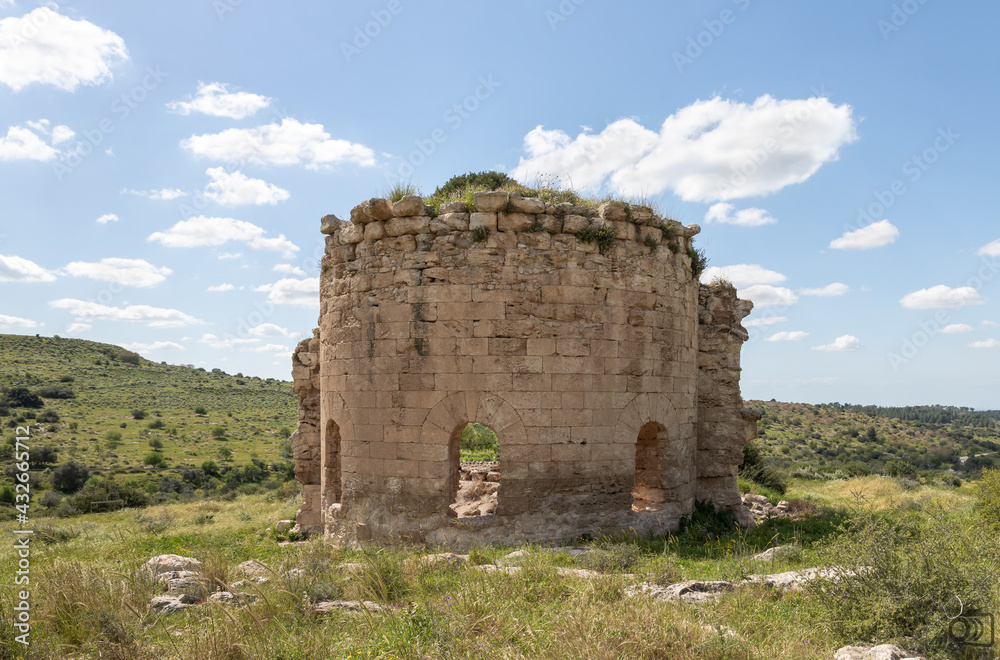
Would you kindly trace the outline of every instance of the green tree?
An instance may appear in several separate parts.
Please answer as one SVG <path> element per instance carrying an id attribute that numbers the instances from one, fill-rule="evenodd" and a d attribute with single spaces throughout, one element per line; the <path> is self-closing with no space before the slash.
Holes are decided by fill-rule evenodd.
<path id="1" fill-rule="evenodd" d="M 86 467 L 71 460 L 57 467 L 50 475 L 50 482 L 53 488 L 68 493 L 73 493 L 83 487 L 89 477 L 89 471 Z"/>
<path id="2" fill-rule="evenodd" d="M 153 438 L 149 440 L 148 444 L 154 451 L 158 451 L 162 449 L 164 445 L 162 441 L 158 438 Z"/>
<path id="3" fill-rule="evenodd" d="M 143 460 L 143 463 L 152 467 L 164 467 L 166 460 L 162 453 L 153 452 L 146 455 Z"/>

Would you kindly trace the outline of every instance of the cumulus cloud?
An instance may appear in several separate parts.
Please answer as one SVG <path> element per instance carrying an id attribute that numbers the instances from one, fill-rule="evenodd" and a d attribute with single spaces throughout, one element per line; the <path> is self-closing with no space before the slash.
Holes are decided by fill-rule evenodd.
<path id="1" fill-rule="evenodd" d="M 979 349 L 990 349 L 1000 347 L 1000 341 L 990 338 L 990 339 L 979 341 L 974 342 L 967 345 L 968 348 Z"/>
<path id="2" fill-rule="evenodd" d="M 775 316 L 773 317 L 767 317 L 745 321 L 741 322 L 743 326 L 748 328 L 759 327 L 765 327 L 788 321 L 787 317 L 781 316 Z"/>
<path id="3" fill-rule="evenodd" d="M 72 299 L 61 299 L 49 302 L 52 308 L 69 310 L 77 322 L 88 323 L 96 320 L 131 322 L 140 323 L 152 328 L 170 328 L 181 327 L 203 323 L 203 321 L 175 309 L 159 308 L 146 305 L 130 305 L 122 308 L 109 306 L 87 301 Z"/>
<path id="4" fill-rule="evenodd" d="M 248 335 L 255 337 L 283 337 L 290 338 L 296 336 L 298 333 L 290 331 L 275 324 L 269 323 L 263 323 L 248 330 Z"/>
<path id="5" fill-rule="evenodd" d="M 224 339 L 212 334 L 204 334 L 197 342 L 205 344 L 214 349 L 228 349 L 234 346 L 258 343 L 261 340 L 254 338 L 244 338 L 228 337 Z"/>
<path id="6" fill-rule="evenodd" d="M 893 243 L 898 237 L 900 233 L 898 229 L 887 220 L 882 220 L 857 230 L 846 232 L 840 237 L 830 242 L 829 247 L 835 249 L 860 250 L 878 247 Z"/>
<path id="7" fill-rule="evenodd" d="M 787 288 L 762 284 L 742 288 L 738 292 L 740 298 L 748 299 L 752 301 L 756 307 L 777 306 L 775 305 L 788 306 L 798 303 L 798 298 L 793 291 Z"/>
<path id="8" fill-rule="evenodd" d="M 989 256 L 996 257 L 1000 256 L 1000 238 L 980 248 L 975 254 L 979 256 Z"/>
<path id="9" fill-rule="evenodd" d="M 986 300 L 972 287 L 951 288 L 945 285 L 938 285 L 933 287 L 922 289 L 906 295 L 900 300 L 900 304 L 906 309 L 935 309 L 956 308 L 968 305 L 984 304 Z"/>
<path id="10" fill-rule="evenodd" d="M 291 305 L 307 307 L 317 307 L 319 303 L 319 278 L 296 279 L 290 278 L 284 278 L 275 283 L 257 287 L 255 291 L 268 293 L 268 300 L 274 304 Z"/>
<path id="11" fill-rule="evenodd" d="M 290 197 L 290 193 L 286 190 L 262 180 L 250 178 L 238 171 L 229 174 L 223 167 L 209 168 L 206 172 L 213 180 L 206 186 L 204 192 L 206 197 L 220 204 L 230 206 L 251 204 L 260 205 L 267 204 L 274 205 Z"/>
<path id="12" fill-rule="evenodd" d="M 816 288 L 810 288 L 802 289 L 798 292 L 802 295 L 822 297 L 838 297 L 844 295 L 850 291 L 850 287 L 844 283 L 835 282 L 824 287 Z"/>
<path id="13" fill-rule="evenodd" d="M 167 104 L 168 109 L 180 115 L 189 115 L 193 113 L 198 113 L 218 117 L 224 117 L 234 119 L 243 119 L 254 114 L 269 105 L 272 99 L 264 96 L 245 92 L 230 92 L 228 84 L 217 82 L 211 83 L 200 83 L 194 97 L 186 101 L 175 101 Z"/>
<path id="14" fill-rule="evenodd" d="M 720 202 L 710 207 L 705 216 L 705 221 L 710 223 L 714 221 L 724 224 L 730 224 L 748 227 L 755 227 L 770 224 L 777 223 L 777 219 L 773 218 L 766 210 L 752 207 L 733 212 L 734 205 L 724 202 Z"/>
<path id="15" fill-rule="evenodd" d="M 222 284 L 208 287 L 207 290 L 209 292 L 225 292 L 233 290 L 235 288 L 233 284 L 229 283 L 224 283 Z"/>
<path id="16" fill-rule="evenodd" d="M 845 335 L 835 339 L 833 343 L 824 345 L 813 346 L 811 350 L 836 352 L 847 351 L 854 351 L 859 349 L 863 346 L 857 337 L 850 335 Z"/>
<path id="17" fill-rule="evenodd" d="M 289 165 L 304 164 L 309 169 L 320 169 L 324 167 L 348 163 L 364 166 L 375 166 L 374 152 L 368 147 L 341 139 L 332 139 L 321 124 L 304 124 L 286 117 L 280 124 L 274 123 L 247 129 L 230 128 L 219 133 L 196 135 L 181 141 L 181 147 L 195 155 L 223 162 L 242 162 L 271 165 Z"/>
<path id="18" fill-rule="evenodd" d="M 939 331 L 943 334 L 956 334 L 963 333 L 972 332 L 973 330 L 972 326 L 965 324 L 950 324 Z"/>
<path id="19" fill-rule="evenodd" d="M 766 338 L 766 341 L 773 342 L 799 341 L 809 336 L 809 332 L 799 331 L 783 331 Z"/>
<path id="20" fill-rule="evenodd" d="M 990 320 L 983 320 L 981 324 L 984 327 L 1000 327 L 1000 323 Z"/>
<path id="21" fill-rule="evenodd" d="M 186 350 L 185 347 L 175 342 L 165 341 L 158 341 L 149 344 L 143 343 L 137 343 L 121 344 L 125 348 L 140 353 L 164 350 L 174 350 L 181 351 Z"/>
<path id="22" fill-rule="evenodd" d="M 38 323 L 32 320 L 24 318 L 0 314 L 0 329 L 32 329 L 38 327 Z"/>
<path id="23" fill-rule="evenodd" d="M 0 20 L 0 82 L 17 92 L 33 83 L 51 85 L 63 90 L 73 92 L 81 85 L 96 85 L 112 78 L 112 66 L 129 58 L 122 37 L 87 21 L 70 19 L 47 7 L 40 7 L 21 17 L 11 17 Z"/>
<path id="24" fill-rule="evenodd" d="M 85 332 L 91 330 L 93 326 L 86 323 L 74 322 L 67 326 L 65 332 L 68 334 L 75 334 Z"/>
<path id="25" fill-rule="evenodd" d="M 50 282 L 56 279 L 55 274 L 31 261 L 21 257 L 0 255 L 0 281 L 17 282 Z"/>
<path id="26" fill-rule="evenodd" d="M 53 145 L 64 141 L 63 128 L 72 135 L 72 131 L 62 125 L 55 127 L 60 133 L 58 141 L 54 137 L 50 137 L 51 146 L 42 136 L 46 134 L 47 120 L 42 120 L 38 122 L 27 122 L 32 128 L 20 126 L 9 126 L 6 136 L 0 136 L 0 161 L 18 161 L 29 160 L 46 162 L 55 159 L 60 153 Z"/>
<path id="27" fill-rule="evenodd" d="M 240 349 L 245 352 L 264 352 L 291 353 L 291 349 L 289 347 L 277 344 L 269 344 L 252 348 Z"/>
<path id="28" fill-rule="evenodd" d="M 217 246 L 233 241 L 245 243 L 250 249 L 272 250 L 281 252 L 286 259 L 291 257 L 300 249 L 282 234 L 275 238 L 266 238 L 264 229 L 251 223 L 230 218 L 196 216 L 179 222 L 165 232 L 156 232 L 147 237 L 148 241 L 159 242 L 168 247 L 184 247 Z"/>
<path id="29" fill-rule="evenodd" d="M 118 283 L 125 286 L 146 287 L 151 287 L 165 280 L 173 271 L 169 268 L 155 266 L 142 259 L 106 258 L 96 262 L 72 262 L 65 267 L 65 271 L 69 274 L 76 277 L 82 277 Z"/>
<path id="30" fill-rule="evenodd" d="M 764 268 L 757 264 L 736 264 L 720 267 L 709 267 L 702 273 L 701 281 L 707 283 L 717 279 L 724 279 L 729 281 L 738 288 L 761 284 L 776 284 L 786 281 L 786 276 L 778 272 Z"/>
<path id="31" fill-rule="evenodd" d="M 275 272 L 285 273 L 302 277 L 306 276 L 306 272 L 300 268 L 290 264 L 277 264 L 271 269 Z"/>
<path id="32" fill-rule="evenodd" d="M 179 189 L 161 188 L 163 189 L 154 189 L 146 191 L 127 189 L 123 189 L 122 193 L 145 197 L 153 200 L 164 201 L 170 201 L 187 195 L 187 193 Z"/>
<path id="33" fill-rule="evenodd" d="M 115 214 L 111 213 L 102 215 L 96 219 L 96 222 L 100 224 L 106 224 L 110 222 L 117 222 L 121 219 Z"/>
<path id="34" fill-rule="evenodd" d="M 669 189 L 686 201 L 715 202 L 769 194 L 810 178 L 823 164 L 837 159 L 841 147 L 857 139 L 851 106 L 833 104 L 826 98 L 779 100 L 765 94 L 750 104 L 718 98 L 699 100 L 667 117 L 658 132 L 645 128 L 633 119 L 619 119 L 595 135 L 586 130 L 574 138 L 560 130 L 546 130 L 540 125 L 527 134 L 523 143 L 527 154 L 510 174 L 521 181 L 531 181 L 540 174 L 553 174 L 581 189 L 595 189 L 605 185 L 622 194 L 656 194 Z"/>

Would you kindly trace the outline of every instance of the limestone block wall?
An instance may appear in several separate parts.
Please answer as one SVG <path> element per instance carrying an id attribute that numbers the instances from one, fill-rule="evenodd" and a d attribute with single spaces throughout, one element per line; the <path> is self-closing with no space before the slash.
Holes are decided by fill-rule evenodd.
<path id="1" fill-rule="evenodd" d="M 321 448 L 320 425 L 320 384 L 319 341 L 317 337 L 301 341 L 293 354 L 293 391 L 299 398 L 298 426 L 290 438 L 295 468 L 295 476 L 302 485 L 303 503 L 296 516 L 297 532 L 312 533 L 322 529 L 321 498 L 321 469 L 320 452 Z"/>
<path id="2" fill-rule="evenodd" d="M 327 236 L 322 272 L 317 391 L 312 370 L 295 384 L 303 402 L 318 393 L 318 419 L 313 405 L 300 426 L 304 438 L 318 428 L 320 506 L 327 536 L 337 542 L 402 539 L 456 545 L 518 538 L 551 540 L 604 531 L 672 529 L 702 494 L 728 505 L 738 494 L 724 492 L 746 434 L 725 413 L 738 402 L 738 341 L 723 338 L 699 332 L 699 309 L 714 300 L 713 324 L 739 328 L 740 301 L 724 295 L 705 297 L 692 269 L 691 239 L 700 229 L 657 217 L 650 209 L 609 202 L 597 210 L 498 193 L 478 193 L 471 209 L 461 202 L 444 205 L 436 217 L 415 195 L 394 203 L 376 198 L 355 207 L 348 223 L 327 215 L 321 229 Z M 499 437 L 501 478 L 496 516 L 455 519 L 448 515 L 458 487 L 458 443 L 462 429 L 471 421 L 491 427 Z M 718 365 L 730 364 L 735 346 L 737 377 L 735 395 L 702 398 L 699 387 L 731 387 Z M 303 370 L 316 351 L 312 340 L 295 354 L 296 369 Z M 725 468 L 700 467 L 699 459 L 727 461 Z M 315 457 L 303 451 L 312 463 L 302 472 L 315 482 Z M 703 410 L 723 426 L 700 419 Z"/>

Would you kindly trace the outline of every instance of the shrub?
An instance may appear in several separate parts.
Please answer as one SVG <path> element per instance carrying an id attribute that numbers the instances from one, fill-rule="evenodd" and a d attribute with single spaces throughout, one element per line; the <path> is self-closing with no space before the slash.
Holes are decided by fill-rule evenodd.
<path id="1" fill-rule="evenodd" d="M 138 409 L 134 409 L 131 413 L 133 419 L 137 420 L 141 420 L 145 418 L 146 414 L 144 410 Z"/>
<path id="2" fill-rule="evenodd" d="M 738 522 L 734 513 L 728 510 L 717 510 L 711 501 L 696 501 L 692 513 L 682 517 L 679 522 L 679 533 L 688 534 L 691 540 L 699 542 L 730 535 L 739 529 Z"/>
<path id="3" fill-rule="evenodd" d="M 961 657 L 950 638 L 956 619 L 962 612 L 989 611 L 1000 594 L 1000 550 L 993 530 L 966 517 L 957 517 L 937 508 L 920 517 L 878 516 L 870 512 L 861 512 L 840 535 L 834 537 L 826 551 L 830 562 L 841 569 L 839 579 L 820 580 L 812 587 L 827 612 L 820 620 L 846 643 L 870 639 L 884 640 L 905 639 L 909 648 L 931 657 Z"/>
<path id="4" fill-rule="evenodd" d="M 122 362 L 130 364 L 139 365 L 141 360 L 141 356 L 136 353 L 131 351 L 125 350 L 118 355 L 118 359 Z"/>
<path id="5" fill-rule="evenodd" d="M 601 253 L 605 252 L 613 246 L 615 237 L 613 228 L 608 224 L 602 224 L 599 226 L 589 225 L 578 233 L 577 239 L 585 243 L 596 243 Z"/>
<path id="6" fill-rule="evenodd" d="M 55 410 L 47 409 L 49 410 L 45 410 L 37 416 L 37 421 L 43 423 L 55 423 L 59 421 L 60 417 Z"/>
<path id="7" fill-rule="evenodd" d="M 44 398 L 57 399 L 70 399 L 75 398 L 75 393 L 71 388 L 63 386 L 49 386 L 38 389 L 38 395 Z"/>
<path id="8" fill-rule="evenodd" d="M 53 488 L 68 493 L 72 493 L 78 491 L 87 482 L 89 475 L 89 470 L 84 466 L 71 460 L 57 467 L 50 475 L 50 482 Z"/>
<path id="9" fill-rule="evenodd" d="M 162 449 L 164 445 L 162 441 L 158 438 L 153 438 L 149 440 L 148 445 L 155 451 Z"/>
<path id="10" fill-rule="evenodd" d="M 3 396 L 0 400 L 4 405 L 13 408 L 42 408 L 44 403 L 41 397 L 24 387 L 19 387 L 4 391 Z"/>
<path id="11" fill-rule="evenodd" d="M 220 475 L 218 466 L 213 460 L 207 460 L 202 463 L 201 468 L 205 475 L 212 477 L 217 477 Z"/>
<path id="12" fill-rule="evenodd" d="M 156 430 L 164 428 L 166 426 L 165 422 L 161 419 L 156 419 L 149 423 L 148 428 L 151 429 Z"/>
<path id="13" fill-rule="evenodd" d="M 1000 530 L 1000 469 L 985 469 L 975 485 L 976 511 L 982 519 Z"/>
<path id="14" fill-rule="evenodd" d="M 472 235 L 473 241 L 477 243 L 485 241 L 489 237 L 490 231 L 486 226 L 480 226 L 473 230 Z"/>
<path id="15" fill-rule="evenodd" d="M 203 406 L 198 406 L 194 408 L 194 413 L 197 415 L 206 415 L 208 414 L 208 410 Z"/>
<path id="16" fill-rule="evenodd" d="M 65 375 L 60 378 L 60 382 L 65 383 L 71 383 L 75 382 L 75 377 L 71 375 Z"/>
<path id="17" fill-rule="evenodd" d="M 698 279 L 707 267 L 708 263 L 708 259 L 703 249 L 696 249 L 692 247 L 687 250 L 687 253 L 691 261 L 692 274 L 694 279 Z"/>
<path id="18" fill-rule="evenodd" d="M 520 186 L 515 180 L 505 173 L 494 171 L 477 172 L 454 176 L 435 190 L 433 196 L 443 198 L 460 196 L 465 191 L 470 188 L 477 190 L 496 190 L 508 186 Z"/>
<path id="19" fill-rule="evenodd" d="M 48 490 L 42 494 L 38 501 L 41 505 L 50 508 L 57 506 L 64 497 L 58 492 L 54 490 Z"/>
<path id="20" fill-rule="evenodd" d="M 221 426 L 216 426 L 211 429 L 211 434 L 213 438 L 220 439 L 226 436 L 226 429 Z"/>
<path id="21" fill-rule="evenodd" d="M 742 464 L 739 468 L 739 476 L 782 494 L 787 491 L 787 483 L 783 474 L 775 468 L 767 464 L 764 458 L 760 444 L 756 442 L 752 442 L 744 447 L 743 453 L 744 459 Z"/>
<path id="22" fill-rule="evenodd" d="M 892 459 L 885 464 L 884 472 L 887 476 L 894 477 L 904 477 L 914 479 L 918 478 L 917 471 L 915 467 L 909 463 L 896 459 Z"/>
<path id="23" fill-rule="evenodd" d="M 123 483 L 95 476 L 90 478 L 79 492 L 73 495 L 65 498 L 60 506 L 65 505 L 72 509 L 83 512 L 89 512 L 91 503 L 100 501 L 117 500 L 123 500 L 126 507 L 146 507 L 149 501 L 148 495 L 132 484 Z"/>
<path id="24" fill-rule="evenodd" d="M 161 453 L 153 452 L 146 455 L 143 460 L 144 464 L 155 468 L 164 466 L 166 462 L 165 457 Z"/>
<path id="25" fill-rule="evenodd" d="M 37 465 L 48 465 L 55 464 L 58 460 L 58 454 L 55 448 L 47 446 L 42 446 L 31 451 L 31 461 Z"/>

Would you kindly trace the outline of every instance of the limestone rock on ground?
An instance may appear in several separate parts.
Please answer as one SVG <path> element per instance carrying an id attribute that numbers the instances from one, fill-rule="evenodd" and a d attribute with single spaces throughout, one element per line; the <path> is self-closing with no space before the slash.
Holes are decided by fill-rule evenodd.
<path id="1" fill-rule="evenodd" d="M 834 653 L 833 660 L 925 660 L 924 658 L 911 655 L 894 645 L 888 644 L 884 644 L 871 647 L 861 646 L 846 646 L 839 649 Z"/>
<path id="2" fill-rule="evenodd" d="M 311 608 L 312 615 L 327 615 L 336 610 L 340 610 L 357 611 L 366 610 L 370 612 L 382 612 L 387 611 L 392 608 L 370 601 L 345 600 L 321 601 Z"/>
<path id="3" fill-rule="evenodd" d="M 235 593 L 228 591 L 220 591 L 209 596 L 209 600 L 224 605 L 240 605 L 252 602 L 257 598 L 254 594 L 240 593 Z"/>
<path id="4" fill-rule="evenodd" d="M 235 566 L 233 570 L 234 574 L 249 577 L 265 577 L 275 573 L 265 564 L 255 559 L 250 559 Z"/>
<path id="5" fill-rule="evenodd" d="M 826 578 L 837 580 L 844 576 L 852 575 L 852 572 L 836 568 L 811 568 L 795 571 L 790 571 L 774 574 L 758 574 L 749 576 L 742 584 L 763 584 L 769 587 L 794 591 L 799 591 L 809 582 L 818 578 Z"/>
<path id="6" fill-rule="evenodd" d="M 794 546 L 790 545 L 783 545 L 770 548 L 753 556 L 752 559 L 758 561 L 770 561 L 775 560 L 782 556 L 790 554 L 794 551 Z"/>
<path id="7" fill-rule="evenodd" d="M 167 584 L 167 595 L 187 595 L 199 599 L 203 599 L 208 595 L 208 591 L 204 583 L 200 580 L 194 577 L 188 576 L 169 580 Z"/>
<path id="8" fill-rule="evenodd" d="M 150 609 L 159 614 L 166 615 L 178 613 L 199 602 L 197 598 L 186 596 L 175 596 L 168 595 L 153 597 L 149 604 Z"/>
<path id="9" fill-rule="evenodd" d="M 178 571 L 186 571 L 201 572 L 203 568 L 202 562 L 196 559 L 173 554 L 155 555 L 142 566 L 140 570 L 147 575 L 151 577 L 155 577 L 163 573 Z"/>
<path id="10" fill-rule="evenodd" d="M 648 594 L 657 600 L 666 602 L 679 600 L 686 603 L 700 604 L 712 602 L 722 595 L 736 589 L 737 585 L 727 581 L 687 581 L 666 586 L 662 586 L 646 582 L 628 589 L 625 594 L 632 596 L 642 593 Z"/>

